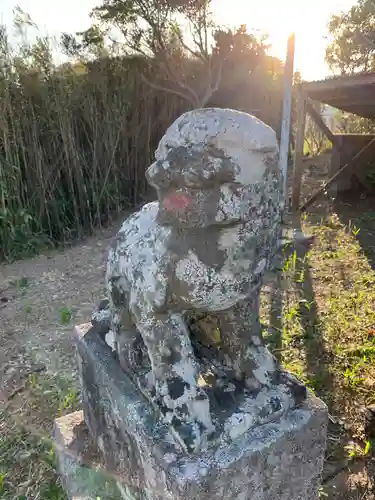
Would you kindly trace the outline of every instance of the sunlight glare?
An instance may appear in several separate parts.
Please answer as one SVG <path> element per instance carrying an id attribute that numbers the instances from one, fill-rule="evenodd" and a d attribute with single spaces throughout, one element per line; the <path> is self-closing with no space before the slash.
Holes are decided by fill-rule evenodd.
<path id="1" fill-rule="evenodd" d="M 270 36 L 268 40 L 272 45 L 271 54 L 285 61 L 287 41 L 288 37 L 294 31 L 296 35 L 296 44 L 295 61 L 296 69 L 301 71 L 304 78 L 309 79 L 322 78 L 328 73 L 328 69 L 324 62 L 325 50 L 327 43 L 327 23 L 331 13 L 347 9 L 356 0 L 316 0 L 312 2 L 306 2 L 299 0 L 286 0 L 282 1 L 276 0 L 233 0 L 229 2 L 224 0 L 213 0 L 213 6 L 218 23 L 227 26 L 238 26 L 245 23 L 249 30 L 259 34 L 266 33 Z"/>

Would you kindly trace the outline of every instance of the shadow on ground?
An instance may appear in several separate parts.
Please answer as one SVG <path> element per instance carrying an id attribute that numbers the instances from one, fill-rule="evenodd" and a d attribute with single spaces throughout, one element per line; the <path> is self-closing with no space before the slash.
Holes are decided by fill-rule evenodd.
<path id="1" fill-rule="evenodd" d="M 375 196 L 367 197 L 363 199 L 358 195 L 352 195 L 342 196 L 334 202 L 333 207 L 340 219 L 340 221 L 351 229 L 352 233 L 357 239 L 373 270 L 375 270 Z"/>
<path id="2" fill-rule="evenodd" d="M 375 496 L 375 487 L 374 483 L 375 471 L 375 465 L 373 460 L 358 460 L 350 464 L 333 478 L 325 483 L 322 490 L 326 498 L 334 500 L 374 500 Z"/>
<path id="3" fill-rule="evenodd" d="M 276 356 L 280 359 L 283 348 L 283 332 L 288 335 L 285 331 L 285 311 L 283 311 L 283 304 L 285 289 L 285 274 L 288 275 L 287 280 L 288 286 L 296 295 L 296 309 L 294 314 L 299 320 L 301 327 L 301 334 L 291 339 L 289 346 L 304 351 L 306 368 L 305 372 L 310 386 L 316 394 L 326 400 L 332 388 L 332 379 L 329 369 L 330 360 L 325 348 L 323 334 L 316 304 L 310 267 L 308 257 L 308 249 L 302 246 L 289 250 L 284 254 L 284 263 L 289 260 L 293 260 L 293 270 L 280 269 L 275 270 L 270 305 L 270 316 L 269 320 L 270 328 L 269 341 Z M 293 224 L 296 230 L 302 231 L 301 223 L 297 222 Z"/>
<path id="4" fill-rule="evenodd" d="M 288 368 L 288 358 L 284 358 L 283 354 L 293 352 L 292 356 L 303 368 L 303 374 L 304 380 L 310 389 L 328 405 L 330 415 L 336 415 L 337 410 L 334 399 L 335 383 L 334 374 L 331 369 L 333 363 L 331 351 L 326 349 L 324 334 L 324 327 L 320 318 L 313 285 L 313 278 L 309 260 L 309 251 L 302 247 L 297 248 L 285 254 L 284 262 L 288 260 L 294 262 L 291 269 L 284 265 L 282 269 L 275 270 L 269 309 L 269 317 L 270 333 L 267 339 L 276 357 Z M 348 439 L 340 422 L 331 417 L 329 424 L 329 437 L 323 478 L 328 481 L 347 463 L 345 449 Z M 293 329 L 293 322 L 288 316 L 292 307 L 295 320 L 300 324 L 297 329 Z M 294 296 L 288 310 L 284 310 L 288 295 Z M 293 222 L 293 228 L 302 231 L 302 225 L 298 222 Z"/>

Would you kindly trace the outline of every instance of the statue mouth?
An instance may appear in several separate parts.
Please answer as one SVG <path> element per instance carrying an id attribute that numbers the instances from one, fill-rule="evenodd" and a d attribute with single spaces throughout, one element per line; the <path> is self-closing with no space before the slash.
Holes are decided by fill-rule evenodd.
<path id="1" fill-rule="evenodd" d="M 162 205 L 165 210 L 169 211 L 184 212 L 190 208 L 193 204 L 193 198 L 187 194 L 183 193 L 174 192 L 163 198 Z"/>

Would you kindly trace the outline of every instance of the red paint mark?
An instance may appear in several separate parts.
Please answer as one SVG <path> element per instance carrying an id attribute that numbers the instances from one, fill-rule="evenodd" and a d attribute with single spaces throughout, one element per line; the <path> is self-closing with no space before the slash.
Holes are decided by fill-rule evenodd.
<path id="1" fill-rule="evenodd" d="M 188 209 L 192 204 L 192 198 L 188 195 L 180 193 L 173 193 L 165 198 L 163 202 L 163 207 L 167 210 L 173 210 L 180 211 Z"/>

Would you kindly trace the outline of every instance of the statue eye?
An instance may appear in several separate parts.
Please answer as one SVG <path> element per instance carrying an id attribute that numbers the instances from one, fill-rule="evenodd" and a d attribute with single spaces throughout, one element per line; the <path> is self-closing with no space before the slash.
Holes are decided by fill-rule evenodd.
<path id="1" fill-rule="evenodd" d="M 198 174 L 193 172 L 189 172 L 186 176 L 185 178 L 185 182 L 186 186 L 199 186 L 202 184 L 202 180 Z"/>

